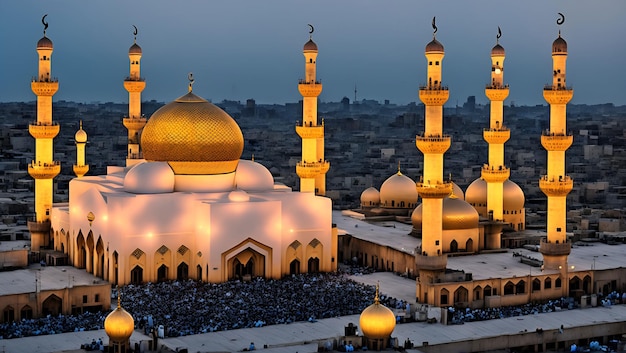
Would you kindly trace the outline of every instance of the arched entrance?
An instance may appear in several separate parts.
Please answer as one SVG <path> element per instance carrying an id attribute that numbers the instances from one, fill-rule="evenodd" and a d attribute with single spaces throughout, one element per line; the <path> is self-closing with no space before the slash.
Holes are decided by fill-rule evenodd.
<path id="1" fill-rule="evenodd" d="M 308 263 L 308 273 L 316 273 L 320 272 L 320 262 L 319 258 L 315 257 L 316 258 L 309 258 Z"/>
<path id="2" fill-rule="evenodd" d="M 468 306 L 469 302 L 468 294 L 468 290 L 465 287 L 461 286 L 454 292 L 454 304 L 455 306 L 464 307 Z"/>
<path id="3" fill-rule="evenodd" d="M 8 306 L 4 308 L 3 313 L 3 321 L 4 323 L 13 322 L 15 319 L 15 312 L 13 307 L 12 306 Z"/>
<path id="4" fill-rule="evenodd" d="M 32 319 L 33 317 L 33 312 L 32 308 L 28 305 L 25 305 L 21 310 L 20 315 L 20 319 L 24 320 L 25 319 Z"/>
<path id="5" fill-rule="evenodd" d="M 158 268 L 157 273 L 157 282 L 160 282 L 167 281 L 168 277 L 168 267 L 164 264 L 163 264 Z"/>
<path id="6" fill-rule="evenodd" d="M 243 276 L 250 277 L 272 277 L 272 248 L 251 238 L 248 238 L 222 254 L 222 262 L 224 270 L 223 275 L 223 280 L 238 279 L 244 279 Z M 280 267 L 275 273 L 280 274 Z"/>
<path id="7" fill-rule="evenodd" d="M 57 296 L 53 294 L 47 298 L 43 301 L 42 306 L 42 314 L 44 317 L 48 315 L 57 316 L 61 313 L 62 309 L 62 299 Z"/>
<path id="8" fill-rule="evenodd" d="M 290 264 L 290 275 L 299 274 L 300 274 L 300 261 L 296 259 L 294 259 Z"/>
<path id="9" fill-rule="evenodd" d="M 114 285 L 118 285 L 119 276 L 118 267 L 118 255 L 117 251 L 114 251 L 113 256 L 113 268 L 114 274 L 113 272 Z"/>
<path id="10" fill-rule="evenodd" d="M 86 241 L 86 264 L 85 262 L 86 270 L 87 272 L 95 275 L 94 262 L 94 247 L 95 249 L 93 232 L 91 230 L 88 234 Z"/>
<path id="11" fill-rule="evenodd" d="M 454 253 L 457 252 L 458 252 L 458 244 L 456 240 L 452 240 L 450 244 L 450 252 Z"/>
<path id="12" fill-rule="evenodd" d="M 77 238 L 76 242 L 77 256 L 75 264 L 75 267 L 80 268 L 85 268 L 87 255 L 86 253 L 85 240 L 81 231 L 78 235 Z"/>
<path id="13" fill-rule="evenodd" d="M 202 281 L 202 267 L 201 265 L 197 265 L 196 267 L 197 273 L 197 281 Z"/>
<path id="14" fill-rule="evenodd" d="M 188 265 L 184 262 L 183 262 L 179 264 L 177 268 L 177 280 L 181 281 L 189 279 L 188 278 L 188 271 L 189 273 Z"/>
<path id="15" fill-rule="evenodd" d="M 471 238 L 466 241 L 466 252 L 474 252 L 474 248 L 473 239 L 472 240 Z"/>
<path id="16" fill-rule="evenodd" d="M 131 271 L 131 283 L 134 284 L 139 284 L 143 283 L 143 268 L 138 265 L 136 265 Z"/>
<path id="17" fill-rule="evenodd" d="M 104 247 L 103 242 L 101 237 L 99 237 L 97 242 L 96 245 L 96 263 L 97 263 L 96 267 L 94 271 L 94 275 L 103 279 L 104 279 L 104 271 L 105 267 L 104 254 Z"/>

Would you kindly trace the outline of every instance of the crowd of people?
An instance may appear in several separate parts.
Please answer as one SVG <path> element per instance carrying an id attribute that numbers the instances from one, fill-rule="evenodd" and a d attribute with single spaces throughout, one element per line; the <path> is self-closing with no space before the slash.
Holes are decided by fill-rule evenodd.
<path id="1" fill-rule="evenodd" d="M 23 319 L 18 322 L 5 322 L 0 325 L 0 339 L 6 339 L 44 335 L 102 329 L 104 324 L 104 320 L 108 313 L 104 312 L 93 313 L 89 312 L 76 315 L 61 315 L 56 316 L 48 315 L 46 317 L 30 319 Z"/>

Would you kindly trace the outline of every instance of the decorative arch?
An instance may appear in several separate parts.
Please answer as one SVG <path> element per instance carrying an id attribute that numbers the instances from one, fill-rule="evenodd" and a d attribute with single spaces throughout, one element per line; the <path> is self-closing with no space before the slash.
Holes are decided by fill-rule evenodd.
<path id="1" fill-rule="evenodd" d="M 468 289 L 463 286 L 461 286 L 455 290 L 454 295 L 454 305 L 464 307 L 468 305 L 469 300 L 469 296 Z"/>
<path id="2" fill-rule="evenodd" d="M 172 268 L 171 257 L 172 259 L 171 250 L 167 246 L 163 245 L 154 253 L 154 269 L 156 269 L 155 277 L 157 282 L 161 282 L 170 279 L 172 275 L 170 269 Z"/>
<path id="3" fill-rule="evenodd" d="M 301 261 L 303 258 L 302 251 L 303 253 L 303 246 L 298 240 L 294 240 L 287 248 L 285 256 L 285 263 L 289 264 L 289 274 L 299 274 L 301 271 Z"/>
<path id="4" fill-rule="evenodd" d="M 526 283 L 524 280 L 520 280 L 515 286 L 515 294 L 519 294 L 526 293 Z"/>
<path id="5" fill-rule="evenodd" d="M 131 269 L 130 276 L 130 283 L 134 283 L 138 284 L 146 281 L 144 271 L 147 267 L 147 255 L 142 249 L 136 248 L 129 256 L 128 266 L 127 269 Z"/>
<path id="6" fill-rule="evenodd" d="M 113 266 L 113 284 L 117 286 L 119 281 L 119 254 L 115 250 L 112 255 L 113 263 L 112 268 Z"/>
<path id="7" fill-rule="evenodd" d="M 440 306 L 449 305 L 449 291 L 445 288 L 443 288 L 440 292 Z"/>
<path id="8" fill-rule="evenodd" d="M 483 290 L 481 286 L 479 285 L 474 288 L 474 295 L 473 300 L 476 301 L 481 299 L 481 293 Z"/>
<path id="9" fill-rule="evenodd" d="M 321 265 L 323 262 L 323 253 L 324 247 L 322 243 L 316 238 L 310 241 L 306 248 L 305 258 L 307 262 L 307 272 L 312 273 L 318 272 L 323 269 L 321 269 Z"/>
<path id="10" fill-rule="evenodd" d="M 179 280 L 187 280 L 189 277 L 189 269 L 192 263 L 192 254 L 191 250 L 184 245 L 181 245 L 177 250 L 175 255 L 176 259 L 175 263 L 177 267 L 176 278 Z"/>
<path id="11" fill-rule="evenodd" d="M 28 305 L 24 305 L 21 310 L 20 313 L 20 318 L 21 320 L 28 319 L 32 319 L 33 317 L 33 309 Z"/>
<path id="12" fill-rule="evenodd" d="M 541 282 L 538 278 L 534 278 L 532 282 L 532 292 L 536 292 L 541 291 Z"/>
<path id="13" fill-rule="evenodd" d="M 95 257 L 95 266 L 94 275 L 103 279 L 104 279 L 105 269 L 105 251 L 103 242 L 101 236 L 99 236 L 96 244 L 95 251 L 96 256 Z"/>
<path id="14" fill-rule="evenodd" d="M 12 322 L 15 321 L 15 311 L 13 307 L 14 306 L 8 305 L 3 310 L 3 322 L 6 323 Z"/>
<path id="15" fill-rule="evenodd" d="M 450 243 L 450 251 L 451 253 L 455 253 L 458 252 L 458 243 L 454 238 Z"/>
<path id="16" fill-rule="evenodd" d="M 62 306 L 63 302 L 61 298 L 60 298 L 54 294 L 49 295 L 42 303 L 42 316 L 46 316 L 49 315 L 54 316 L 58 316 L 62 311 Z"/>
<path id="17" fill-rule="evenodd" d="M 143 272 L 144 272 L 143 268 L 139 265 L 136 265 L 131 269 L 130 274 L 130 283 L 135 284 L 142 284 L 144 281 L 144 277 Z"/>
<path id="18" fill-rule="evenodd" d="M 85 240 L 81 230 L 79 231 L 76 242 L 76 250 L 75 267 L 80 268 L 85 268 L 87 260 L 87 252 Z"/>
<path id="19" fill-rule="evenodd" d="M 483 293 L 483 297 L 487 297 L 492 295 L 492 290 L 491 286 L 488 285 L 484 288 Z"/>
<path id="20" fill-rule="evenodd" d="M 236 278 L 238 274 L 262 277 L 272 277 L 272 272 L 273 250 L 272 248 L 252 238 L 248 238 L 226 251 L 222 253 L 222 267 L 223 269 L 222 280 Z M 253 273 L 246 273 L 249 269 Z"/>
<path id="21" fill-rule="evenodd" d="M 474 240 L 471 238 L 469 238 L 466 242 L 466 247 L 465 245 L 466 252 L 474 252 Z"/>
<path id="22" fill-rule="evenodd" d="M 555 282 L 555 288 L 561 288 L 562 286 L 562 281 L 560 277 L 556 279 Z"/>
<path id="23" fill-rule="evenodd" d="M 544 281 L 544 289 L 550 289 L 552 286 L 552 279 L 550 277 L 546 277 Z"/>
<path id="24" fill-rule="evenodd" d="M 86 264 L 85 264 L 87 273 L 88 272 L 94 274 L 94 253 L 95 245 L 93 232 L 90 230 L 87 237 L 86 242 Z"/>
<path id="25" fill-rule="evenodd" d="M 584 294 L 592 294 L 591 291 L 592 293 L 591 277 L 588 275 L 586 275 L 583 279 L 583 284 L 582 282 L 583 290 Z"/>
<path id="26" fill-rule="evenodd" d="M 515 294 L 515 286 L 511 281 L 507 281 L 507 282 L 504 287 L 504 295 L 511 295 Z"/>

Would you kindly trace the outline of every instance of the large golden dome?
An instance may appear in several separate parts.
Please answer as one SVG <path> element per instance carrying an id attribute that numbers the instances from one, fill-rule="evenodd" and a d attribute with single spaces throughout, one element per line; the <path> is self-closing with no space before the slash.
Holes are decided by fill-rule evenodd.
<path id="1" fill-rule="evenodd" d="M 384 208 L 413 208 L 417 204 L 418 194 L 415 182 L 411 179 L 399 171 L 390 177 L 381 185 L 380 192 L 380 206 Z"/>
<path id="2" fill-rule="evenodd" d="M 442 229 L 445 230 L 472 229 L 478 228 L 479 216 L 477 211 L 468 203 L 452 194 L 452 195 L 443 199 Z M 422 229 L 422 204 L 420 204 L 413 212 L 411 217 L 413 228 L 420 230 Z"/>
<path id="3" fill-rule="evenodd" d="M 524 208 L 525 198 L 523 190 L 514 182 L 508 179 L 503 184 L 503 211 L 512 213 L 516 211 L 519 212 Z M 480 177 L 470 184 L 466 190 L 465 197 L 466 201 L 482 213 L 484 210 L 486 213 L 487 201 L 487 184 L 485 180 Z"/>
<path id="4" fill-rule="evenodd" d="M 382 339 L 389 338 L 396 326 L 396 318 L 393 312 L 385 306 L 379 303 L 378 290 L 377 286 L 375 300 L 373 304 L 364 309 L 360 316 L 359 325 L 360 323 L 361 330 L 364 336 L 371 339 Z"/>
<path id="5" fill-rule="evenodd" d="M 128 340 L 134 331 L 134 318 L 125 310 L 121 306 L 118 297 L 118 305 L 116 309 L 107 316 L 104 322 L 104 328 L 106 333 L 113 342 L 123 342 Z"/>
<path id="6" fill-rule="evenodd" d="M 155 112 L 144 127 L 141 137 L 141 144 L 144 158 L 149 161 L 164 161 L 169 163 L 175 174 L 202 175 L 209 175 L 230 173 L 235 171 L 243 150 L 244 142 L 242 133 L 237 123 L 222 109 L 190 92 L 189 93 L 162 107 Z"/>

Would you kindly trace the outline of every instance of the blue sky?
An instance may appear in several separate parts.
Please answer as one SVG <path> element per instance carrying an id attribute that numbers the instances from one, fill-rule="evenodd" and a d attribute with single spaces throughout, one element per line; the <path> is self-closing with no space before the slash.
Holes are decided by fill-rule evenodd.
<path id="1" fill-rule="evenodd" d="M 528 105 L 543 104 L 542 87 L 551 80 L 551 44 L 560 29 L 569 49 L 567 82 L 575 89 L 573 103 L 605 103 L 626 104 L 626 20 L 626 0 L 526 0 L 522 1 L 462 0 L 423 1 L 419 0 L 317 0 L 313 1 L 283 0 L 258 1 L 82 0 L 37 1 L 33 0 L 1 0 L 0 8 L 0 102 L 35 100 L 28 81 L 37 73 L 36 43 L 42 36 L 41 16 L 48 14 L 48 36 L 56 46 L 52 58 L 52 74 L 59 79 L 60 89 L 53 99 L 85 102 L 100 101 L 126 102 L 128 98 L 121 82 L 129 71 L 128 49 L 133 42 L 133 24 L 139 28 L 137 42 L 143 48 L 142 69 L 147 85 L 142 97 L 147 100 L 171 101 L 186 92 L 187 74 L 193 72 L 195 79 L 194 92 L 215 102 L 225 99 L 244 100 L 252 97 L 260 103 L 294 102 L 301 99 L 296 85 L 304 70 L 303 44 L 308 40 L 308 22 L 315 26 L 313 38 L 319 46 L 318 75 L 324 85 L 321 101 L 339 101 L 345 95 L 352 100 L 356 83 L 359 99 L 389 100 L 400 105 L 417 100 L 417 88 L 426 81 L 424 47 L 432 38 L 431 17 L 437 16 L 437 39 L 444 45 L 446 54 L 443 63 L 443 83 L 449 86 L 451 95 L 447 107 L 463 103 L 469 95 L 475 95 L 479 103 L 487 103 L 483 88 L 489 80 L 490 68 L 489 52 L 495 43 L 498 25 L 503 29 L 500 44 L 506 49 L 505 82 L 510 85 L 511 93 L 505 104 Z M 557 26 L 558 11 L 566 14 L 565 24 Z"/>

